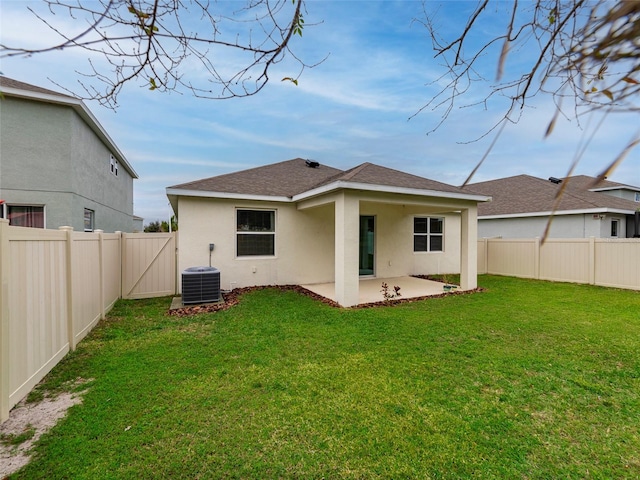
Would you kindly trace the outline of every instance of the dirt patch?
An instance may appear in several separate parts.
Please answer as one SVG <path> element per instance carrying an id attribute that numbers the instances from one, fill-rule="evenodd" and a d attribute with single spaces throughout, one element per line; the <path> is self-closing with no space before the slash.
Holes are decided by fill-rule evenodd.
<path id="1" fill-rule="evenodd" d="M 35 442 L 65 416 L 68 409 L 73 406 L 82 402 L 82 396 L 87 390 L 77 392 L 67 392 L 61 393 L 54 397 L 47 397 L 38 402 L 27 403 L 25 398 L 11 410 L 9 419 L 0 425 L 0 478 L 4 478 L 20 469 L 30 461 L 30 452 Z M 70 385 L 70 390 L 89 381 L 84 379 L 78 379 Z"/>

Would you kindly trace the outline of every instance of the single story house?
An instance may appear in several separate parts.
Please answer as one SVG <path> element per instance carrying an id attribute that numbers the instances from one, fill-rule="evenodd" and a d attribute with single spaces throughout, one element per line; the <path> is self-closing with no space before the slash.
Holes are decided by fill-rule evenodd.
<path id="1" fill-rule="evenodd" d="M 551 178 L 547 180 L 527 175 L 520 175 L 467 185 L 468 190 L 492 197 L 492 201 L 480 204 L 478 210 L 478 237 L 483 238 L 499 237 L 508 238 L 534 238 L 542 235 L 554 207 L 559 190 L 564 187 L 564 191 L 555 210 L 549 234 L 549 238 L 629 238 L 639 235 L 636 213 L 640 208 L 640 188 L 606 180 L 596 183 L 596 178 L 582 175 L 563 178 Z"/>
<path id="2" fill-rule="evenodd" d="M 461 289 L 474 289 L 477 285 L 477 204 L 489 198 L 456 187 L 369 163 L 365 163 L 346 171 L 296 157 L 296 159 L 168 187 L 166 192 L 180 225 L 179 260 L 180 272 L 190 267 L 211 265 L 219 269 L 223 288 L 263 285 L 308 284 L 335 282 L 335 300 L 344 307 L 358 304 L 359 280 L 364 277 L 389 278 L 417 274 L 461 273 Z"/>

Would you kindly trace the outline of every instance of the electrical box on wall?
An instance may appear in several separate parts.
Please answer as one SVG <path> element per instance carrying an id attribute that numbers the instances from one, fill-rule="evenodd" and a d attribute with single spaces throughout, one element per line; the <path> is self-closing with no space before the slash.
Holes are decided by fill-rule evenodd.
<path id="1" fill-rule="evenodd" d="M 214 243 L 210 243 L 209 246 L 209 250 L 211 253 L 214 249 Z"/>

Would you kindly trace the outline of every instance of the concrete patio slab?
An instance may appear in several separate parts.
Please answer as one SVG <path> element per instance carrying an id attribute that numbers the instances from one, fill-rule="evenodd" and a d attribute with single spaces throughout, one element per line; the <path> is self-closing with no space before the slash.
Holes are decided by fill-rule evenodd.
<path id="1" fill-rule="evenodd" d="M 400 299 L 416 298 L 434 295 L 444 294 L 443 283 L 409 276 L 402 277 L 386 278 L 365 278 L 360 280 L 359 285 L 359 295 L 358 304 L 374 303 L 383 302 L 382 283 L 387 283 L 390 292 L 393 292 L 393 286 L 400 286 Z M 335 283 L 324 283 L 320 284 L 313 284 L 301 285 L 302 287 L 326 298 L 336 301 L 335 290 Z"/>

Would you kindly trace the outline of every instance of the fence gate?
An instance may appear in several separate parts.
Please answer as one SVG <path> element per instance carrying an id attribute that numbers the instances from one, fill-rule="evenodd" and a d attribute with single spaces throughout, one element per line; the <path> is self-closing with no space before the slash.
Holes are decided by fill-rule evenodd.
<path id="1" fill-rule="evenodd" d="M 122 234 L 122 297 L 126 299 L 137 299 L 172 295 L 176 294 L 176 249 L 177 233 L 152 233 Z"/>

